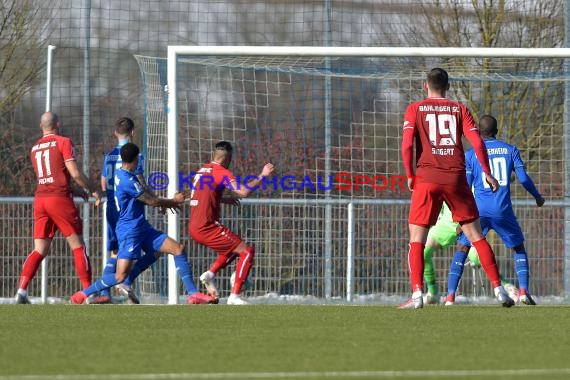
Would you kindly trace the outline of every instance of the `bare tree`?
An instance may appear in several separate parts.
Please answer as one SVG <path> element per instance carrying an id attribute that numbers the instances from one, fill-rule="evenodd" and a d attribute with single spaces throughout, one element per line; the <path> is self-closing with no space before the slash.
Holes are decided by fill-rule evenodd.
<path id="1" fill-rule="evenodd" d="M 563 117 L 563 66 L 563 59 L 469 58 L 451 57 L 436 59 L 414 60 L 415 67 L 423 71 L 435 64 L 448 69 L 452 78 L 452 96 L 468 104 L 476 118 L 487 113 L 496 116 L 500 125 L 500 136 L 522 148 L 532 171 L 539 171 L 536 165 L 542 165 L 540 173 L 561 173 L 562 151 L 553 137 L 560 134 L 556 129 Z M 470 0 L 443 0 L 423 3 L 401 16 L 402 30 L 397 32 L 378 23 L 378 38 L 405 46 L 463 47 L 510 47 L 539 48 L 562 47 L 564 42 L 564 1 L 560 0 Z M 553 182 L 553 178 L 542 178 L 546 183 Z"/>
<path id="2" fill-rule="evenodd" d="M 28 181 L 32 173 L 27 156 L 29 141 L 27 141 L 25 132 L 15 126 L 15 113 L 24 97 L 30 90 L 38 75 L 45 70 L 44 55 L 42 48 L 46 43 L 47 34 L 44 29 L 46 17 L 40 17 L 38 6 L 30 0 L 0 0 L 0 122 L 2 126 L 0 134 L 1 147 L 0 158 L 3 167 L 8 168 L 3 174 L 3 180 L 0 186 L 0 194 L 18 194 L 22 184 Z"/>

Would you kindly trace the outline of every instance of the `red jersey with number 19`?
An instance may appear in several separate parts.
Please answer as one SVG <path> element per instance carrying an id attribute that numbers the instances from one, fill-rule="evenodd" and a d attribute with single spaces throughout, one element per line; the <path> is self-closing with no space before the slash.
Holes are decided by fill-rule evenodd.
<path id="1" fill-rule="evenodd" d="M 31 159 L 37 179 L 36 196 L 69 196 L 72 192 L 70 184 L 70 175 L 64 163 L 68 161 L 76 160 L 73 149 L 73 144 L 69 138 L 54 134 L 46 134 L 36 142 L 31 151 Z"/>
<path id="2" fill-rule="evenodd" d="M 416 151 L 416 183 L 456 184 L 466 180 L 464 150 L 461 137 L 478 131 L 477 126 L 471 113 L 465 105 L 446 98 L 427 98 L 411 104 L 407 108 L 404 115 L 404 130 L 412 128 L 414 132 Z"/>

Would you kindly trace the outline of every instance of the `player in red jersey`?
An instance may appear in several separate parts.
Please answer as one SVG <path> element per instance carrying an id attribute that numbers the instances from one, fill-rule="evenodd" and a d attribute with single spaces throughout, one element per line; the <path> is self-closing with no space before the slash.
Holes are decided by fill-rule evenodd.
<path id="1" fill-rule="evenodd" d="M 220 223 L 220 203 L 239 205 L 239 198 L 230 198 L 223 197 L 224 189 L 228 189 L 241 198 L 246 197 L 260 185 L 263 177 L 269 176 L 274 170 L 273 164 L 266 163 L 259 176 L 254 176 L 245 184 L 239 184 L 232 173 L 228 168 L 232 159 L 232 146 L 229 142 L 221 141 L 215 145 L 212 161 L 201 168 L 194 177 L 193 188 L 190 194 L 191 211 L 189 225 L 189 233 L 194 241 L 218 252 L 218 257 L 208 270 L 200 276 L 200 280 L 207 290 L 209 295 L 217 298 L 219 294 L 213 280 L 217 272 L 225 267 L 239 257 L 235 272 L 236 272 L 235 281 L 228 299 L 227 304 L 241 305 L 248 303 L 240 297 L 241 288 L 247 278 L 254 259 L 254 247 L 244 243 L 241 238 L 227 227 Z"/>
<path id="2" fill-rule="evenodd" d="M 95 198 L 97 206 L 100 201 L 100 194 L 78 167 L 73 149 L 73 144 L 70 139 L 57 134 L 61 125 L 58 116 L 51 112 L 46 112 L 41 116 L 40 125 L 44 136 L 38 140 L 31 150 L 31 159 L 37 179 L 37 186 L 34 199 L 34 248 L 25 261 L 22 270 L 16 297 L 16 303 L 23 304 L 29 303 L 27 292 L 28 285 L 35 275 L 40 264 L 44 257 L 48 255 L 52 240 L 57 230 L 61 231 L 73 252 L 76 270 L 83 287 L 90 286 L 92 278 L 91 267 L 82 236 L 82 222 L 73 200 L 72 190 L 70 183 L 70 177 L 85 190 L 83 196 L 86 200 L 90 194 Z"/>
<path id="3" fill-rule="evenodd" d="M 403 128 L 402 157 L 408 179 L 408 186 L 412 194 L 408 221 L 410 234 L 408 262 L 413 293 L 411 299 L 399 308 L 423 308 L 423 287 L 424 257 L 423 252 L 430 226 L 435 224 L 443 202 L 447 203 L 452 213 L 454 221 L 459 223 L 463 231 L 478 251 L 482 266 L 491 282 L 498 301 L 507 308 L 515 304 L 502 287 L 494 253 L 482 233 L 477 206 L 466 179 L 464 151 L 461 138 L 465 136 L 471 144 L 482 166 L 486 181 L 495 193 L 498 188 L 498 182 L 491 174 L 487 151 L 484 143 L 479 135 L 477 126 L 472 115 L 466 106 L 445 97 L 449 86 L 448 72 L 440 68 L 434 68 L 428 74 L 424 86 L 427 91 L 427 98 L 409 105 L 405 111 Z M 416 173 L 412 165 L 414 141 L 416 148 Z"/>

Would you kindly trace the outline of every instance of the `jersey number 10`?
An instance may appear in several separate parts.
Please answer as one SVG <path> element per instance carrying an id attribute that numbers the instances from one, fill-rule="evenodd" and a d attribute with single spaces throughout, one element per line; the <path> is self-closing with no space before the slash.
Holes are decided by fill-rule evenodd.
<path id="1" fill-rule="evenodd" d="M 500 156 L 494 157 L 489 160 L 491 171 L 492 176 L 496 178 L 500 186 L 506 186 L 508 182 L 507 179 L 507 166 L 505 157 Z M 484 173 L 482 173 L 482 181 L 485 188 L 490 188 L 489 184 L 486 182 Z"/>

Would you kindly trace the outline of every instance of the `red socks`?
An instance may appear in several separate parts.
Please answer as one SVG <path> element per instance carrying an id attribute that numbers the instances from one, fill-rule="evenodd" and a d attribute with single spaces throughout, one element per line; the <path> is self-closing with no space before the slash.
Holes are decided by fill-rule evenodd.
<path id="1" fill-rule="evenodd" d="M 423 291 L 423 283 L 424 261 L 424 256 L 423 252 L 425 245 L 419 242 L 409 242 L 408 261 L 408 265 L 410 273 L 410 278 L 412 286 L 412 292 L 419 291 Z"/>
<path id="2" fill-rule="evenodd" d="M 84 289 L 90 286 L 92 281 L 92 272 L 89 258 L 86 254 L 84 245 L 83 246 L 73 249 L 73 253 L 76 271 L 81 283 L 82 289 Z"/>
<path id="3" fill-rule="evenodd" d="M 34 250 L 29 255 L 25 261 L 22 269 L 21 276 L 19 282 L 19 289 L 27 290 L 29 283 L 34 277 L 40 264 L 44 257 L 39 252 Z"/>
<path id="4" fill-rule="evenodd" d="M 219 255 L 215 262 L 210 267 L 209 271 L 215 274 L 216 273 L 234 261 L 238 254 L 232 253 L 231 254 L 227 256 L 223 255 Z"/>
<path id="5" fill-rule="evenodd" d="M 243 284 L 247 278 L 253 263 L 254 255 L 254 247 L 248 247 L 240 253 L 238 262 L 236 266 L 236 273 L 234 285 L 231 291 L 232 294 L 240 294 L 241 288 Z"/>
<path id="6" fill-rule="evenodd" d="M 495 258 L 494 254 L 491 247 L 486 239 L 484 238 L 472 243 L 473 247 L 477 250 L 481 264 L 489 279 L 493 287 L 494 288 L 501 285 L 500 277 Z"/>

